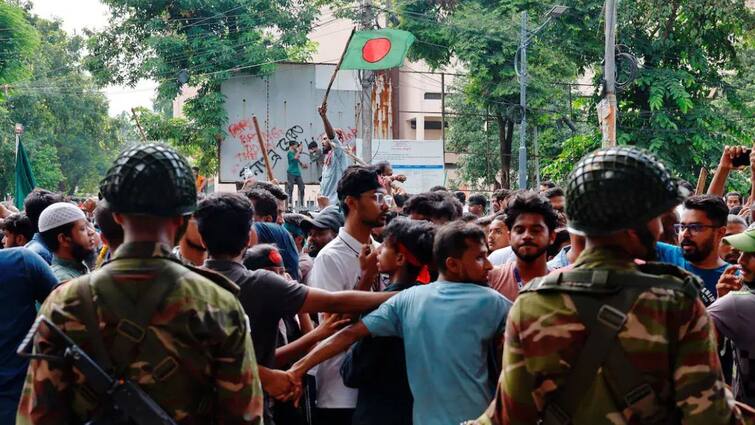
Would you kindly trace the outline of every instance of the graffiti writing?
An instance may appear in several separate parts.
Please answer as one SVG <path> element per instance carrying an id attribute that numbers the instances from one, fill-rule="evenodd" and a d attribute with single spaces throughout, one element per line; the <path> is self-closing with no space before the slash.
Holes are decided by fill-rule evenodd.
<path id="1" fill-rule="evenodd" d="M 241 150 L 234 155 L 236 160 L 232 172 L 242 180 L 266 175 L 264 160 L 256 132 L 251 118 L 246 118 L 229 125 L 227 129 L 229 135 L 241 145 Z M 263 135 L 271 167 L 274 171 L 278 167 L 278 163 L 282 161 L 289 148 L 290 142 L 298 142 L 303 148 L 302 157 L 308 157 L 307 146 L 313 142 L 319 146 L 324 136 L 324 133 L 309 137 L 305 136 L 304 128 L 300 125 L 293 125 L 285 130 L 275 127 Z M 353 153 L 356 137 L 356 128 L 345 128 L 342 141 Z M 277 140 L 274 145 L 269 141 Z"/>

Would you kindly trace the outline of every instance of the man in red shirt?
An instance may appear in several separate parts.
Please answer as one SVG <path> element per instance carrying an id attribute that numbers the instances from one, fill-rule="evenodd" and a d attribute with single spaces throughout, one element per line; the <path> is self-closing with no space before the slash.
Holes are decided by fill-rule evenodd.
<path id="1" fill-rule="evenodd" d="M 516 260 L 493 268 L 489 275 L 489 286 L 497 291 L 513 302 L 524 285 L 534 278 L 544 276 L 549 272 L 547 265 L 547 248 L 554 242 L 556 235 L 555 230 L 558 224 L 558 215 L 546 198 L 534 192 L 526 192 L 517 195 L 508 205 L 505 222 L 510 231 L 510 241 Z"/>

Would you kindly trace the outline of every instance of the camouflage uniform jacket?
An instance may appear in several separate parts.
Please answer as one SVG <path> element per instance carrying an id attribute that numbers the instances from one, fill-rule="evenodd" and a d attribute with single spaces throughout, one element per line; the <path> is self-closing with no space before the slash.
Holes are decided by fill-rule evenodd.
<path id="1" fill-rule="evenodd" d="M 169 259 L 170 252 L 166 246 L 148 242 L 123 244 L 111 261 L 101 268 L 109 273 L 103 279 L 111 279 L 126 296 L 136 302 L 154 280 L 161 278 L 169 266 L 178 267 L 182 274 L 150 320 L 142 343 L 135 345 L 133 359 L 124 370 L 127 377 L 137 384 L 180 424 L 262 424 L 262 392 L 247 319 L 239 302 L 232 291 L 239 289 L 233 284 L 205 271 L 189 270 Z M 82 384 L 83 376 L 73 368 L 36 359 L 31 361 L 19 406 L 17 425 L 84 423 L 97 411 L 97 401 L 88 396 Z M 40 311 L 67 334 L 85 351 L 91 355 L 93 347 L 84 325 L 81 303 L 74 284 L 81 279 L 90 279 L 85 275 L 60 286 L 47 298 Z M 112 344 L 115 339 L 117 319 L 99 302 L 95 285 L 93 298 L 104 344 L 112 359 Z M 34 350 L 38 353 L 58 355 L 62 352 L 59 341 L 40 330 L 34 340 Z M 171 357 L 179 364 L 173 373 L 157 376 L 155 364 L 166 356 Z M 144 350 L 148 339 L 154 346 L 159 344 L 159 350 Z M 154 351 L 161 351 L 157 358 Z"/>
<path id="2" fill-rule="evenodd" d="M 677 417 L 681 417 L 684 424 L 722 424 L 741 423 L 740 412 L 734 407 L 731 395 L 725 388 L 710 319 L 701 301 L 680 291 L 652 288 L 641 293 L 627 314 L 628 320 L 617 337 L 628 359 L 654 389 L 662 404 L 676 408 Z M 505 338 L 502 373 L 495 399 L 486 412 L 476 422 L 480 424 L 535 424 L 553 391 L 564 385 L 571 369 L 581 352 L 590 348 L 583 346 L 589 333 L 578 317 L 572 297 L 562 292 L 548 293 L 526 292 L 518 297 L 508 317 Z M 600 370 L 572 417 L 573 425 L 595 425 L 640 424 L 639 419 L 629 411 L 620 411 Z M 575 262 L 575 269 L 598 269 L 620 271 L 636 270 L 635 264 L 619 259 L 611 251 L 588 249 Z"/>

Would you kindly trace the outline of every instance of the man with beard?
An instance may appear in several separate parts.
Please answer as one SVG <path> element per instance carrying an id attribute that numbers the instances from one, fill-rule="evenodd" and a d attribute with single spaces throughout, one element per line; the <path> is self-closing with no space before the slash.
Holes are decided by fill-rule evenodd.
<path id="1" fill-rule="evenodd" d="M 680 267 L 702 279 L 705 285 L 705 290 L 700 293 L 707 305 L 715 299 L 716 285 L 721 275 L 729 265 L 719 257 L 718 248 L 726 232 L 728 209 L 720 197 L 712 195 L 698 195 L 686 199 L 683 204 L 683 210 L 680 224 L 676 226 L 679 236 L 680 247 L 663 243 L 657 243 L 658 261 L 675 265 Z"/>
<path id="2" fill-rule="evenodd" d="M 340 181 L 351 161 L 346 152 L 347 146 L 344 145 L 346 136 L 343 130 L 333 128 L 327 116 L 327 105 L 324 104 L 317 109 L 323 121 L 325 132 L 325 136 L 322 142 L 323 166 L 320 187 L 320 194 L 329 199 L 329 205 L 336 205 L 339 200 L 337 189 Z"/>
<path id="3" fill-rule="evenodd" d="M 94 232 L 88 223 L 83 211 L 73 204 L 60 202 L 49 206 L 40 214 L 38 227 L 43 241 L 53 254 L 51 268 L 56 278 L 61 282 L 78 277 L 89 272 L 85 262 L 95 254 Z"/>
<path id="4" fill-rule="evenodd" d="M 377 250 L 371 239 L 371 229 L 384 225 L 389 206 L 385 202 L 385 190 L 380 184 L 377 173 L 369 167 L 352 166 L 347 169 L 338 184 L 338 197 L 345 215 L 345 225 L 339 231 L 336 237 L 317 253 L 309 279 L 309 286 L 330 291 L 340 291 L 356 289 L 368 289 L 373 286 L 378 276 L 377 265 Z M 340 355 L 320 365 L 315 374 L 318 391 L 317 397 L 316 424 L 339 425 L 351 425 L 351 420 L 357 399 L 357 391 L 346 387 L 339 372 L 344 355 Z M 366 244 L 366 254 L 360 261 L 360 253 Z M 366 267 L 360 266 L 363 261 Z"/>
<path id="5" fill-rule="evenodd" d="M 725 338 L 733 343 L 734 349 L 734 360 L 737 372 L 734 379 L 733 387 L 735 398 L 752 406 L 755 405 L 755 334 L 751 324 L 752 318 L 755 314 L 755 255 L 755 231 L 751 230 L 745 233 L 725 237 L 723 243 L 732 247 L 741 253 L 737 267 L 732 267 L 722 276 L 718 286 L 720 298 L 708 308 L 719 337 L 719 344 Z"/>
<path id="6" fill-rule="evenodd" d="M 558 216 L 547 199 L 532 191 L 519 194 L 511 200 L 506 211 L 505 225 L 510 229 L 510 241 L 515 260 L 499 266 L 494 267 L 490 274 L 489 286 L 497 291 L 513 302 L 517 297 L 519 292 L 527 282 L 537 277 L 545 276 L 549 271 L 547 264 L 547 249 L 555 241 Z"/>
<path id="7" fill-rule="evenodd" d="M 367 336 L 402 338 L 405 355 L 407 376 L 413 398 L 413 425 L 439 425 L 456 424 L 485 408 L 493 397 L 495 369 L 490 366 L 497 362 L 502 334 L 511 303 L 486 285 L 488 274 L 492 267 L 487 258 L 487 250 L 482 230 L 474 224 L 455 222 L 438 228 L 433 245 L 433 258 L 440 273 L 438 281 L 405 289 L 356 323 L 324 342 L 292 367 L 291 372 L 299 378 L 310 369 L 328 359 L 345 350 L 355 342 Z"/>
<path id="8" fill-rule="evenodd" d="M 728 215 L 725 238 L 726 237 L 743 233 L 747 230 L 747 223 L 742 217 L 735 215 Z M 734 248 L 731 244 L 726 243 L 723 239 L 718 250 L 720 258 L 729 264 L 733 265 L 737 264 L 741 253 L 738 249 Z"/>
<path id="9" fill-rule="evenodd" d="M 0 221 L 0 231 L 2 231 L 2 242 L 3 248 L 24 247 L 32 239 L 34 232 L 30 219 L 24 213 L 15 213 Z"/>
<path id="10" fill-rule="evenodd" d="M 637 265 L 635 260 L 655 257 L 655 245 L 662 230 L 660 215 L 682 201 L 686 192 L 654 156 L 635 147 L 622 146 L 598 150 L 588 155 L 577 164 L 568 179 L 566 210 L 572 231 L 586 236 L 586 249 L 578 258 L 573 270 L 555 273 L 533 280 L 520 294 L 511 310 L 506 326 L 503 365 L 498 392 L 490 408 L 474 423 L 517 425 L 540 423 L 545 424 L 743 424 L 742 412 L 725 388 L 716 354 L 716 346 L 712 325 L 695 288 L 699 279 L 672 266 L 655 263 Z"/>

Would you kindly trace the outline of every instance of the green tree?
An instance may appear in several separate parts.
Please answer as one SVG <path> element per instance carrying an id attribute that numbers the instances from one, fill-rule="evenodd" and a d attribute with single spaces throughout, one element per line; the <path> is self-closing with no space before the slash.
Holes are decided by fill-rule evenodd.
<path id="1" fill-rule="evenodd" d="M 313 2 L 285 0 L 178 0 L 169 2 L 148 0 L 103 0 L 111 9 L 111 24 L 102 31 L 92 34 L 88 43 L 90 53 L 86 65 L 100 84 L 134 84 L 141 79 L 151 79 L 159 82 L 157 103 L 163 105 L 177 97 L 184 82 L 199 89 L 198 95 L 188 101 L 184 108 L 188 128 L 197 133 L 185 141 L 195 148 L 198 162 L 205 172 L 212 172 L 216 166 L 217 141 L 222 139 L 227 118 L 223 108 L 224 98 L 220 92 L 221 83 L 239 71 L 260 75 L 272 73 L 276 62 L 302 60 L 308 57 L 314 45 L 306 38 L 317 11 Z M 173 134 L 157 134 L 159 139 L 172 139 Z M 165 128 L 175 128 L 173 123 L 165 123 Z"/>
<path id="2" fill-rule="evenodd" d="M 84 44 L 82 38 L 68 36 L 58 23 L 35 17 L 27 16 L 29 22 L 41 35 L 41 42 L 29 58 L 33 71 L 29 78 L 12 84 L 6 106 L 3 123 L 4 132 L 11 132 L 13 122 L 23 123 L 26 130 L 23 137 L 39 186 L 72 194 L 78 189 L 79 193 L 96 194 L 97 184 L 123 143 L 108 114 L 108 104 L 104 95 L 97 90 L 91 78 L 82 68 L 81 60 Z M 13 182 L 11 177 L 3 179 L 2 185 L 9 185 Z M 11 163 L 4 166 L 12 170 L 12 156 Z M 9 186 L 3 186 L 2 191 L 7 192 Z"/>
<path id="3" fill-rule="evenodd" d="M 666 2 L 640 0 L 633 2 L 621 2 L 618 13 L 618 42 L 624 50 L 635 55 L 640 65 L 636 79 L 619 92 L 620 111 L 618 133 L 620 143 L 638 145 L 652 150 L 669 164 L 678 175 L 693 181 L 701 165 L 714 166 L 724 144 L 750 144 L 755 131 L 750 124 L 755 116 L 753 108 L 753 13 L 742 0 L 673 0 Z M 518 43 L 519 15 L 524 9 L 530 13 L 529 29 L 535 28 L 550 5 L 526 0 L 468 0 L 464 1 L 398 1 L 390 8 L 385 7 L 387 2 L 377 2 L 378 8 L 385 11 L 392 23 L 415 34 L 418 40 L 410 53 L 413 58 L 425 60 L 435 68 L 458 60 L 470 75 L 456 92 L 464 98 L 464 106 L 496 115 L 501 174 L 498 178 L 503 187 L 508 185 L 517 147 L 518 107 L 519 88 L 512 65 Z M 541 128 L 541 166 L 545 175 L 559 180 L 564 179 L 578 158 L 600 144 L 595 105 L 599 102 L 604 38 L 602 0 L 564 0 L 569 10 L 538 35 L 528 51 L 530 78 L 528 92 L 528 122 Z M 562 86 L 553 82 L 571 82 L 587 71 L 594 71 L 596 88 L 589 102 L 576 102 L 570 124 L 578 130 L 577 135 L 556 126 L 569 111 Z M 478 132 L 461 119 L 451 119 L 449 141 L 453 146 L 455 137 L 464 146 L 464 132 Z M 354 1 L 340 0 L 346 11 L 356 16 Z M 462 162 L 463 167 L 481 168 L 478 157 Z M 480 179 L 480 169 L 461 172 L 470 178 Z M 626 62 L 621 62 L 622 71 L 627 71 Z"/>
<path id="4" fill-rule="evenodd" d="M 30 70 L 28 59 L 39 44 L 39 37 L 35 29 L 26 19 L 24 10 L 4 1 L 0 6 L 0 85 L 10 83 L 29 76 Z"/>
<path id="5" fill-rule="evenodd" d="M 520 12 L 527 9 L 530 13 L 529 25 L 531 29 L 543 21 L 542 16 L 549 6 L 529 1 L 470 0 L 462 2 L 399 2 L 395 9 L 388 9 L 398 20 L 398 27 L 413 32 L 419 40 L 412 49 L 411 58 L 425 60 L 433 67 L 440 67 L 457 60 L 464 66 L 467 76 L 454 95 L 463 97 L 463 106 L 493 116 L 494 122 L 487 125 L 488 133 L 474 145 L 464 144 L 464 133 L 471 130 L 465 117 L 450 119 L 449 141 L 452 145 L 467 146 L 489 152 L 497 148 L 498 166 L 484 168 L 484 177 L 480 174 L 478 152 L 471 150 L 461 164 L 463 178 L 480 179 L 497 187 L 511 187 L 512 167 L 518 165 L 515 159 L 519 143 L 516 137 L 521 116 L 519 104 L 519 84 L 513 64 L 518 47 Z M 589 50 L 580 40 L 572 43 L 548 35 L 555 33 L 570 33 L 578 26 L 597 26 L 597 20 L 589 17 L 599 15 L 600 4 L 582 4 L 570 13 L 552 23 L 528 48 L 529 75 L 527 113 L 528 121 L 532 126 L 547 125 L 557 121 L 568 112 L 568 93 L 552 83 L 556 81 L 573 81 L 583 70 L 578 61 Z M 556 143 L 548 138 L 555 137 L 556 133 L 548 132 L 540 139 L 545 146 Z M 467 181 L 473 185 L 480 181 Z M 530 155 L 534 153 L 530 145 Z"/>

